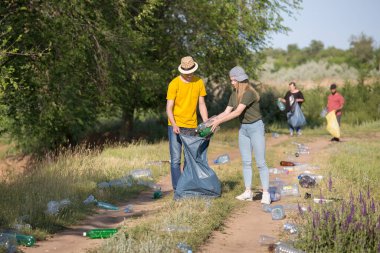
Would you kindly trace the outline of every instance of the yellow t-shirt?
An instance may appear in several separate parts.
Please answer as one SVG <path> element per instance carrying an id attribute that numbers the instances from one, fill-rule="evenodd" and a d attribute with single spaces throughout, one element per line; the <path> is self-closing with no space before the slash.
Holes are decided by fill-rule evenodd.
<path id="1" fill-rule="evenodd" d="M 196 109 L 198 102 L 200 96 L 207 96 L 203 80 L 199 77 L 193 76 L 192 81 L 188 83 L 185 82 L 178 76 L 171 81 L 168 87 L 167 95 L 166 100 L 174 100 L 173 113 L 176 124 L 180 127 L 193 128 L 197 128 L 197 120 Z M 167 124 L 171 125 L 170 120 Z"/>

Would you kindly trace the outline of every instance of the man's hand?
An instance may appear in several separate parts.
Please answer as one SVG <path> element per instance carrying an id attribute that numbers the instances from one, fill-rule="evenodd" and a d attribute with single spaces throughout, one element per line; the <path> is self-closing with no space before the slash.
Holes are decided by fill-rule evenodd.
<path id="1" fill-rule="evenodd" d="M 177 126 L 173 126 L 173 131 L 175 134 L 179 134 L 180 132 L 180 128 Z"/>

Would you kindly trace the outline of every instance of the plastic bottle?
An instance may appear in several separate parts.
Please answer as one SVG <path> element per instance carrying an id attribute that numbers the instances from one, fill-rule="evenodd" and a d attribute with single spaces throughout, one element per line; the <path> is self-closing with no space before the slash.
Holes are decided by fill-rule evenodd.
<path id="1" fill-rule="evenodd" d="M 14 234 L 0 233 L 0 252 L 4 252 L 1 250 L 5 249 L 7 253 L 15 253 L 17 250 L 17 245 L 16 238 Z"/>
<path id="2" fill-rule="evenodd" d="M 181 242 L 177 244 L 177 248 L 181 251 L 179 252 L 186 253 L 192 253 L 192 249 L 191 246 L 188 245 L 188 244 Z"/>
<path id="3" fill-rule="evenodd" d="M 130 172 L 130 174 L 132 177 L 136 179 L 136 178 L 147 177 L 152 177 L 152 173 L 151 169 L 147 168 L 148 169 L 137 169 Z"/>
<path id="4" fill-rule="evenodd" d="M 305 253 L 304 251 L 296 249 L 288 244 L 282 242 L 278 242 L 280 243 L 277 243 L 277 245 L 275 249 L 275 253 Z"/>
<path id="5" fill-rule="evenodd" d="M 119 231 L 117 230 L 119 229 L 111 228 L 104 228 L 102 229 L 93 229 L 87 232 L 84 232 L 83 235 L 84 236 L 88 237 L 92 239 L 106 238 L 110 238 L 112 236 Z"/>
<path id="6" fill-rule="evenodd" d="M 264 212 L 269 213 L 271 213 L 272 209 L 272 207 L 268 204 L 263 204 L 262 208 Z"/>
<path id="7" fill-rule="evenodd" d="M 268 245 L 275 244 L 277 241 L 277 239 L 273 237 L 265 235 L 260 235 L 259 241 L 260 245 Z"/>
<path id="8" fill-rule="evenodd" d="M 280 111 L 284 111 L 285 109 L 285 107 L 284 103 L 279 100 L 277 100 L 276 103 Z"/>
<path id="9" fill-rule="evenodd" d="M 158 199 L 162 197 L 162 191 L 161 190 L 158 190 L 154 191 L 153 195 L 153 199 Z"/>
<path id="10" fill-rule="evenodd" d="M 294 184 L 290 185 L 284 185 L 281 190 L 281 192 L 280 190 L 281 196 L 298 196 L 300 195 L 298 186 L 297 184 Z"/>
<path id="11" fill-rule="evenodd" d="M 292 234 L 296 234 L 298 231 L 296 225 L 291 223 L 285 223 L 283 226 L 283 227 L 285 231 L 289 231 L 291 235 Z"/>
<path id="12" fill-rule="evenodd" d="M 25 246 L 30 247 L 34 245 L 36 241 L 34 237 L 30 235 L 26 235 L 12 232 L 5 232 L 0 234 L 2 235 L 2 236 L 10 238 L 15 238 L 16 241 L 18 245 L 22 245 Z"/>
<path id="13" fill-rule="evenodd" d="M 301 176 L 302 175 L 298 176 L 299 181 L 299 185 L 300 183 L 301 187 L 306 188 L 311 188 L 315 187 L 316 183 L 316 180 L 312 177 L 308 175 L 303 175 Z"/>
<path id="14" fill-rule="evenodd" d="M 224 164 L 229 162 L 230 160 L 230 158 L 228 154 L 224 154 L 222 155 L 217 157 L 215 161 L 214 159 L 214 164 Z"/>
<path id="15" fill-rule="evenodd" d="M 278 138 L 280 135 L 278 133 L 274 132 L 272 134 L 273 139 L 274 138 Z"/>
<path id="16" fill-rule="evenodd" d="M 274 202 L 278 201 L 282 198 L 281 197 L 280 191 L 277 186 L 270 186 L 268 190 L 268 191 L 270 194 L 271 201 Z"/>
<path id="17" fill-rule="evenodd" d="M 279 168 L 269 168 L 269 173 L 274 174 L 288 174 L 288 170 L 283 169 Z"/>
<path id="18" fill-rule="evenodd" d="M 134 205 L 130 204 L 126 206 L 124 210 L 125 213 L 132 213 L 133 211 L 133 206 Z"/>
<path id="19" fill-rule="evenodd" d="M 97 200 L 96 205 L 100 208 L 110 210 L 118 210 L 120 209 L 116 206 L 109 203 L 98 201 Z"/>
<path id="20" fill-rule="evenodd" d="M 285 218 L 285 213 L 284 209 L 282 205 L 275 205 L 277 206 L 273 206 L 271 211 L 272 219 L 273 220 L 280 220 Z"/>
<path id="21" fill-rule="evenodd" d="M 293 162 L 287 161 L 280 161 L 280 165 L 283 166 L 295 166 L 297 165 Z"/>

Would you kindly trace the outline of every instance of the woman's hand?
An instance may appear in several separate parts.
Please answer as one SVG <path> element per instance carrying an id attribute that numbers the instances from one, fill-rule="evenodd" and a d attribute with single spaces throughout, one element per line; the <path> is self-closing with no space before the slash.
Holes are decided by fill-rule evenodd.
<path id="1" fill-rule="evenodd" d="M 219 120 L 215 120 L 210 124 L 211 128 L 211 131 L 214 132 L 215 132 L 215 129 L 220 125 L 220 121 Z"/>

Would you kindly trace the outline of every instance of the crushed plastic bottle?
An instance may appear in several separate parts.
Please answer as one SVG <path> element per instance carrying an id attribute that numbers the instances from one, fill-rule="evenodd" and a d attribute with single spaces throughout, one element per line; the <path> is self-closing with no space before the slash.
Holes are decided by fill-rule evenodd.
<path id="1" fill-rule="evenodd" d="M 316 180 L 312 177 L 308 175 L 299 175 L 298 177 L 300 186 L 304 188 L 312 188 L 316 186 Z"/>
<path id="2" fill-rule="evenodd" d="M 299 189 L 297 184 L 293 184 L 289 185 L 284 185 L 280 191 L 282 197 L 283 196 L 300 196 Z"/>
<path id="3" fill-rule="evenodd" d="M 141 178 L 144 177 L 152 178 L 153 176 L 151 169 L 147 168 L 145 169 L 136 169 L 130 172 L 130 175 L 135 179 Z"/>
<path id="4" fill-rule="evenodd" d="M 89 231 L 85 232 L 83 232 L 83 236 L 88 237 L 92 239 L 100 239 L 109 238 L 111 237 L 118 232 L 118 229 L 114 228 L 105 228 L 101 229 L 93 229 Z"/>
<path id="5" fill-rule="evenodd" d="M 263 211 L 267 213 L 271 213 L 272 209 L 273 208 L 269 205 L 271 204 L 263 204 L 262 207 Z"/>
<path id="6" fill-rule="evenodd" d="M 278 242 L 275 249 L 275 253 L 305 253 L 304 251 L 296 249 L 290 245 L 283 242 L 279 242 L 279 244 Z"/>
<path id="7" fill-rule="evenodd" d="M 265 245 L 270 245 L 275 244 L 278 240 L 275 238 L 270 236 L 264 235 L 260 235 L 259 241 L 260 245 L 264 246 Z"/>
<path id="8" fill-rule="evenodd" d="M 280 136 L 277 132 L 273 132 L 272 135 L 273 138 L 278 138 Z"/>
<path id="9" fill-rule="evenodd" d="M 280 191 L 277 186 L 270 186 L 268 190 L 268 191 L 270 194 L 271 201 L 274 202 L 278 201 L 282 198 L 281 197 Z"/>
<path id="10" fill-rule="evenodd" d="M 288 170 L 279 168 L 269 168 L 269 173 L 272 174 L 288 174 Z"/>
<path id="11" fill-rule="evenodd" d="M 16 244 L 19 245 L 30 247 L 34 245 L 36 241 L 34 237 L 30 235 L 27 235 L 14 232 L 10 231 L 6 232 L 1 232 L 0 234 L 1 234 L 3 238 L 7 237 L 13 240 L 16 239 L 14 240 L 18 243 Z M 14 239 L 12 239 L 13 237 Z"/>
<path id="12" fill-rule="evenodd" d="M 54 215 L 58 214 L 61 209 L 71 204 L 71 201 L 68 199 L 64 199 L 60 201 L 49 201 L 47 205 L 47 210 L 45 211 L 47 214 Z"/>
<path id="13" fill-rule="evenodd" d="M 322 198 L 323 199 L 317 198 L 315 198 L 313 199 L 314 203 L 320 204 L 324 204 L 329 203 L 334 201 L 330 199 L 326 199 Z"/>
<path id="14" fill-rule="evenodd" d="M 208 119 L 208 120 L 204 122 L 199 124 L 195 130 L 196 133 L 201 137 L 206 138 L 212 135 L 221 128 L 218 126 L 213 133 L 211 130 L 212 127 L 210 125 L 214 120 L 216 116 L 214 116 Z"/>
<path id="15" fill-rule="evenodd" d="M 273 206 L 271 211 L 272 219 L 273 220 L 281 220 L 285 218 L 285 211 L 282 205 L 275 205 L 277 206 Z"/>
<path id="16" fill-rule="evenodd" d="M 0 252 L 3 252 L 2 250 L 6 250 L 5 252 L 10 253 L 15 253 L 17 250 L 17 243 L 16 238 L 14 234 L 0 233 Z"/>
<path id="17" fill-rule="evenodd" d="M 87 199 L 82 202 L 86 205 L 93 203 L 96 203 L 97 201 L 93 195 L 90 195 L 86 198 Z"/>
<path id="18" fill-rule="evenodd" d="M 127 213 L 132 213 L 134 208 L 132 204 L 129 204 L 125 207 L 124 212 Z"/>
<path id="19" fill-rule="evenodd" d="M 224 154 L 219 156 L 214 160 L 214 164 L 224 164 L 229 162 L 230 160 L 230 158 L 228 154 Z"/>
<path id="20" fill-rule="evenodd" d="M 120 209 L 116 206 L 109 203 L 98 201 L 97 200 L 96 204 L 98 207 L 103 209 L 110 210 L 118 210 Z"/>
<path id="21" fill-rule="evenodd" d="M 169 225 L 163 229 L 166 232 L 189 232 L 193 229 L 191 227 L 187 226 L 171 225 Z"/>
<path id="22" fill-rule="evenodd" d="M 283 227 L 285 231 L 289 231 L 290 234 L 294 234 L 298 233 L 298 231 L 296 225 L 291 223 L 285 223 L 283 226 Z"/>
<path id="23" fill-rule="evenodd" d="M 177 248 L 181 251 L 179 252 L 186 253 L 192 253 L 192 249 L 191 246 L 190 246 L 187 244 L 183 242 L 181 242 L 177 244 Z"/>
<path id="24" fill-rule="evenodd" d="M 298 179 L 301 177 L 306 175 L 312 177 L 317 183 L 321 181 L 322 181 L 323 177 L 322 175 L 314 174 L 309 171 L 304 171 L 303 173 L 299 174 Z"/>

